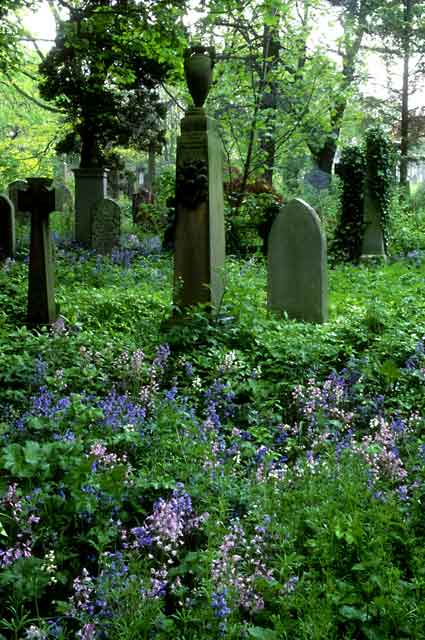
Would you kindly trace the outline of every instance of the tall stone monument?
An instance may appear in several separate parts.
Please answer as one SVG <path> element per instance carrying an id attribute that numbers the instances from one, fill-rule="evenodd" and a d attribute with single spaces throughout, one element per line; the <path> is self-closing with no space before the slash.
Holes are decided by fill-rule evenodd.
<path id="1" fill-rule="evenodd" d="M 92 247 L 92 219 L 93 205 L 107 196 L 107 170 L 103 168 L 81 168 L 79 169 L 74 169 L 75 183 L 75 240 L 88 247 Z"/>
<path id="2" fill-rule="evenodd" d="M 58 314 L 54 296 L 54 247 L 50 227 L 49 214 L 55 210 L 55 190 L 50 188 L 52 181 L 48 178 L 28 178 L 26 191 L 18 191 L 18 206 L 21 211 L 29 212 L 31 217 L 30 250 L 28 296 L 28 312 L 27 319 L 30 326 L 52 324 L 57 318 Z"/>
<path id="3" fill-rule="evenodd" d="M 0 195 L 0 261 L 6 258 L 12 258 L 15 254 L 15 244 L 16 240 L 15 231 L 15 220 L 14 205 L 8 197 L 4 195 Z"/>
<path id="4" fill-rule="evenodd" d="M 183 309 L 204 302 L 212 312 L 218 308 L 223 295 L 224 288 L 222 271 L 224 267 L 225 255 L 224 203 L 223 196 L 223 152 L 215 121 L 207 115 L 203 107 L 211 85 L 214 60 L 214 49 L 201 46 L 195 46 L 186 50 L 184 63 L 186 80 L 194 103 L 187 111 L 181 123 L 181 134 L 177 146 L 176 177 L 176 223 L 174 273 L 174 304 Z"/>
<path id="5" fill-rule="evenodd" d="M 268 250 L 268 305 L 270 310 L 282 315 L 286 312 L 290 319 L 320 323 L 327 320 L 328 312 L 327 258 L 326 241 L 319 218 L 313 208 L 300 199 L 294 199 L 283 208 L 274 221 L 269 237 Z"/>

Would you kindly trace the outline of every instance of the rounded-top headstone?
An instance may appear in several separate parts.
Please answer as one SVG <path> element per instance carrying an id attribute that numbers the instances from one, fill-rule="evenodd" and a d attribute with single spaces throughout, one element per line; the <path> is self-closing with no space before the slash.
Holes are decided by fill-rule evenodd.
<path id="1" fill-rule="evenodd" d="M 294 199 L 283 208 L 274 221 L 269 237 L 268 250 L 268 305 L 271 310 L 280 314 L 287 314 L 289 318 L 311 322 L 323 322 L 327 320 L 327 262 L 326 241 L 319 218 L 314 209 L 301 199 Z"/>

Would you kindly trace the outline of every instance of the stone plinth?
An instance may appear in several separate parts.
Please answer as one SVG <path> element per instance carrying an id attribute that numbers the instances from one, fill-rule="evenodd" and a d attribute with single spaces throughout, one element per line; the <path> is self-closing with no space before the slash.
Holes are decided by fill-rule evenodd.
<path id="1" fill-rule="evenodd" d="M 93 168 L 89 169 L 74 169 L 75 181 L 75 240 L 88 247 L 92 247 L 92 218 L 93 206 L 100 200 L 106 198 L 107 194 L 107 170 L 102 168 L 98 169 Z"/>
<path id="2" fill-rule="evenodd" d="M 328 312 L 327 258 L 326 241 L 318 215 L 308 204 L 299 199 L 294 199 L 283 208 L 274 221 L 269 237 L 268 248 L 268 308 L 279 315 L 287 314 L 290 319 L 320 323 L 327 320 Z"/>
<path id="3" fill-rule="evenodd" d="M 16 240 L 15 231 L 15 218 L 14 205 L 8 197 L 4 195 L 0 195 L 0 260 L 14 257 L 15 253 L 15 244 Z"/>
<path id="4" fill-rule="evenodd" d="M 29 212 L 31 216 L 30 250 L 28 290 L 28 325 L 33 326 L 51 324 L 56 320 L 58 315 L 54 295 L 54 247 L 50 229 L 49 214 L 55 210 L 55 191 L 50 189 L 52 181 L 47 178 L 28 178 L 27 183 L 27 190 L 18 192 L 18 205 L 20 210 Z"/>
<path id="5" fill-rule="evenodd" d="M 188 110 L 181 123 L 181 136 L 178 141 L 177 150 L 176 183 L 176 217 L 174 279 L 174 304 L 180 308 L 189 307 L 203 302 L 213 311 L 219 307 L 224 292 L 223 275 L 225 256 L 225 241 L 223 183 L 223 151 L 214 120 L 208 117 L 202 107 Z"/>

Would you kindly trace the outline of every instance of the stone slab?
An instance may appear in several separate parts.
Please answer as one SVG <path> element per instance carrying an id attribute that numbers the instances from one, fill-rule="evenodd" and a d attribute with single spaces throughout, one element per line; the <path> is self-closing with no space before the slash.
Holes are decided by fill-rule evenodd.
<path id="1" fill-rule="evenodd" d="M 110 253 L 112 249 L 120 244 L 121 230 L 121 209 L 117 202 L 109 198 L 103 198 L 93 205 L 91 213 L 92 223 L 92 231 L 91 235 L 92 241 L 92 248 L 99 253 L 106 254 Z"/>

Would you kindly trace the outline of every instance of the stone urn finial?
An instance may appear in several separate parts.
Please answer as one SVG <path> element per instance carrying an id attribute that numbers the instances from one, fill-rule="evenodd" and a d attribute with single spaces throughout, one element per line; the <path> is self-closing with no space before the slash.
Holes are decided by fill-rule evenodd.
<path id="1" fill-rule="evenodd" d="M 186 81 L 195 106 L 199 108 L 203 107 L 205 101 L 212 83 L 212 71 L 215 60 L 215 51 L 213 47 L 207 47 L 197 44 L 185 50 L 184 55 L 184 68 Z"/>

